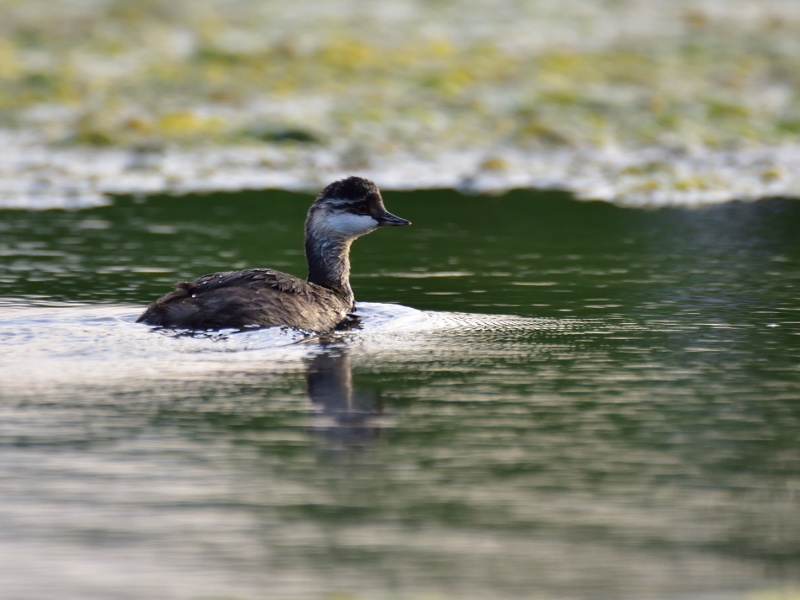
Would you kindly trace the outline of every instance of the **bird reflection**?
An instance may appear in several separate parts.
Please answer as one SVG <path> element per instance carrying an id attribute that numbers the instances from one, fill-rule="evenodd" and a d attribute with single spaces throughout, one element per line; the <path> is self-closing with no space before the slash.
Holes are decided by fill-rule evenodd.
<path id="1" fill-rule="evenodd" d="M 316 428 L 330 438 L 348 445 L 364 445 L 377 439 L 380 434 L 380 428 L 373 419 L 383 413 L 383 407 L 373 390 L 354 390 L 352 380 L 352 371 L 350 357 L 346 348 L 338 348 L 326 348 L 308 361 L 307 378 L 307 395 L 318 410 Z"/>

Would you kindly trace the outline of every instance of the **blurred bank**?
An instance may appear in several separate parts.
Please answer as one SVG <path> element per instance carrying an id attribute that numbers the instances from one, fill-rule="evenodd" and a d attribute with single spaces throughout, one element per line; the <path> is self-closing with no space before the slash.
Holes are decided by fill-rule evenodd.
<path id="1" fill-rule="evenodd" d="M 794 166 L 800 158 L 800 4 L 791 0 L 749 1 L 502 1 L 208 0 L 162 2 L 123 0 L 1 0 L 0 31 L 0 206 L 35 208 L 92 206 L 106 202 L 110 193 L 182 192 L 252 188 L 313 189 L 344 172 L 371 176 L 386 189 L 452 187 L 469 191 L 500 191 L 518 187 L 562 188 L 582 196 L 632 205 L 699 204 L 800 193 L 800 179 Z"/>

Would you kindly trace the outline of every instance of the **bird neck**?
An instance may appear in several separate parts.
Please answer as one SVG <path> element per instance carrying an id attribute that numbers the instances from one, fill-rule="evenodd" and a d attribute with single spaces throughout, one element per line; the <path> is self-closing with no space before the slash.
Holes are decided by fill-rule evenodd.
<path id="1" fill-rule="evenodd" d="M 305 251 L 308 267 L 308 282 L 330 289 L 345 298 L 348 303 L 352 304 L 354 300 L 353 293 L 349 283 L 350 269 L 349 253 L 352 239 L 334 238 L 317 236 L 307 228 L 305 239 Z"/>

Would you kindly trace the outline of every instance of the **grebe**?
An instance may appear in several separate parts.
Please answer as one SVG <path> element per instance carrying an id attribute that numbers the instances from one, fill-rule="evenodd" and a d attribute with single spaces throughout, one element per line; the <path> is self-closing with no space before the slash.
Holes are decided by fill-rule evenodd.
<path id="1" fill-rule="evenodd" d="M 411 222 L 391 214 L 385 209 L 380 192 L 374 182 L 358 177 L 350 177 L 334 182 L 325 187 L 310 207 L 305 225 L 305 253 L 308 265 L 307 281 L 282 272 L 260 268 L 209 274 L 190 282 L 177 283 L 176 289 L 150 304 L 137 321 L 163 327 L 202 330 L 232 328 L 285 326 L 320 332 L 330 331 L 345 320 L 355 309 L 353 293 L 349 281 L 350 268 L 349 251 L 353 240 L 382 226 L 406 226 Z"/>

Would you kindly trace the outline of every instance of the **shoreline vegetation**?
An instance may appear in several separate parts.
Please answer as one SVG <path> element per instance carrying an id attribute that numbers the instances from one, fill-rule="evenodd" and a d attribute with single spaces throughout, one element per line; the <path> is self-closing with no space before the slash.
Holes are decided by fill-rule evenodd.
<path id="1" fill-rule="evenodd" d="M 517 187 L 562 188 L 582 197 L 635 205 L 698 204 L 800 193 L 800 68 L 800 6 L 790 1 L 745 2 L 569 1 L 555 4 L 434 0 L 407 2 L 181 0 L 174 2 L 119 0 L 0 0 L 0 207 L 39 208 L 99 205 L 112 193 L 184 192 L 267 187 L 309 190 L 339 174 L 356 173 L 372 177 L 385 189 L 437 187 L 500 192 Z"/>

